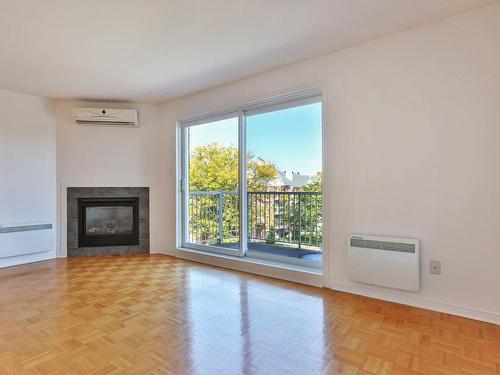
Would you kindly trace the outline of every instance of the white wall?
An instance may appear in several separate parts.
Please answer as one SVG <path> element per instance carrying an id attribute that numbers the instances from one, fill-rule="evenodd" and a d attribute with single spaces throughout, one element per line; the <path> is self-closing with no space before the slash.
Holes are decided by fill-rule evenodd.
<path id="1" fill-rule="evenodd" d="M 326 220 L 325 237 L 326 253 L 325 286 L 500 322 L 500 299 L 498 295 L 500 256 L 497 237 L 500 229 L 500 61 L 500 4 L 482 9 L 275 70 L 164 104 L 162 108 L 162 134 L 167 150 L 158 165 L 167 167 L 169 176 L 175 175 L 175 120 L 213 108 L 307 86 L 321 85 L 325 90 L 325 182 Z M 414 294 L 364 286 L 350 281 L 346 269 L 346 241 L 351 232 L 417 237 L 422 242 L 422 275 L 421 292 Z M 169 178 L 165 187 L 164 210 L 167 216 L 163 227 L 170 231 L 164 248 L 175 254 L 175 178 Z M 429 259 L 441 260 L 442 276 L 429 275 Z"/>
<path id="2" fill-rule="evenodd" d="M 55 224 L 56 212 L 56 160 L 55 137 L 55 122 L 51 105 L 47 100 L 3 90 L 0 91 L 0 224 L 38 222 L 51 223 Z M 0 267 L 35 261 L 55 257 L 55 252 L 48 252 L 0 259 Z M 0 253 L 8 250 L 0 248 Z"/>
<path id="3" fill-rule="evenodd" d="M 59 191 L 58 198 L 58 222 L 60 228 L 58 242 L 59 255 L 64 255 L 64 243 L 61 232 L 65 230 L 63 223 L 65 191 L 66 186 L 150 186 L 150 213 L 151 217 L 150 238 L 151 252 L 165 248 L 166 241 L 165 212 L 158 207 L 163 207 L 166 197 L 163 187 L 165 183 L 165 168 L 158 155 L 165 152 L 166 142 L 158 137 L 160 133 L 159 106 L 155 105 L 138 104 L 83 102 L 60 100 L 55 102 L 57 125 L 57 179 Z M 139 110 L 140 127 L 136 128 L 78 125 L 72 120 L 71 111 L 73 106 L 89 106 L 119 108 L 134 108 Z"/>

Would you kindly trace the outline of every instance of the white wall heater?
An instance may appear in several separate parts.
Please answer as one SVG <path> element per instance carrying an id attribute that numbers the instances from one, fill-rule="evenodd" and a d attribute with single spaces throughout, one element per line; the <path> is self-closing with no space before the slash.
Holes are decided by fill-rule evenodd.
<path id="1" fill-rule="evenodd" d="M 54 244 L 54 240 L 53 227 L 52 223 L 25 223 L 23 224 L 0 224 L 0 258 L 4 258 L 30 254 L 50 251 L 53 250 Z"/>
<path id="2" fill-rule="evenodd" d="M 348 270 L 350 278 L 355 281 L 381 286 L 413 291 L 419 291 L 420 280 L 419 240 L 408 238 L 391 237 L 361 234 L 352 234 L 349 239 L 348 248 Z"/>

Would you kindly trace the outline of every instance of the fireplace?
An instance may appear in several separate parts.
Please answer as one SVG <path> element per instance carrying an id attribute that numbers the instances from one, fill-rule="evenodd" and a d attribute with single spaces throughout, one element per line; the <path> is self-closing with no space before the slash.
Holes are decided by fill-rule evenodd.
<path id="1" fill-rule="evenodd" d="M 67 195 L 66 199 L 67 207 L 66 242 L 68 256 L 103 256 L 137 254 L 146 254 L 150 252 L 150 216 L 149 212 L 150 200 L 149 187 L 143 187 L 109 186 L 105 187 L 87 186 L 67 187 Z"/>
<path id="2" fill-rule="evenodd" d="M 78 198 L 78 247 L 84 247 L 117 246 L 128 246 L 139 245 L 139 197 L 102 197 L 98 198 Z"/>

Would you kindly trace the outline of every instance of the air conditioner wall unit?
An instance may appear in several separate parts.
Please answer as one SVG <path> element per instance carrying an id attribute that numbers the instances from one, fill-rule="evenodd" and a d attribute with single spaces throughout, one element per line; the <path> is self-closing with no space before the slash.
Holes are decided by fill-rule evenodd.
<path id="1" fill-rule="evenodd" d="M 363 234 L 353 234 L 349 237 L 348 248 L 348 272 L 351 279 L 355 281 L 381 286 L 411 291 L 418 291 L 420 286 L 420 256 L 419 243 L 418 239 L 369 235 Z"/>
<path id="2" fill-rule="evenodd" d="M 138 110 L 134 109 L 123 109 L 101 108 L 87 108 L 75 107 L 72 111 L 72 117 L 78 124 L 87 125 L 116 126 L 137 127 L 139 126 L 138 117 Z"/>

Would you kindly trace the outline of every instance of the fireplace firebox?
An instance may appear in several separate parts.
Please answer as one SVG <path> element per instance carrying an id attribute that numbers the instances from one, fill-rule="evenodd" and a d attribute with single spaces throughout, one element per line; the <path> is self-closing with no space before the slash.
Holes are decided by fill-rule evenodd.
<path id="1" fill-rule="evenodd" d="M 139 245 L 139 197 L 126 197 L 122 198 L 110 197 L 104 198 L 78 198 L 78 243 L 79 247 L 120 246 Z"/>

